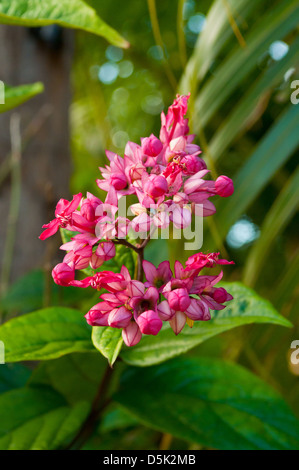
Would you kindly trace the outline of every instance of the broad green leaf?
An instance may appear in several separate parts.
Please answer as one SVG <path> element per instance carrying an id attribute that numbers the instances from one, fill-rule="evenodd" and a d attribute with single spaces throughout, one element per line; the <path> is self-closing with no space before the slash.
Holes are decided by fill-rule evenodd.
<path id="1" fill-rule="evenodd" d="M 262 16 L 260 20 L 245 38 L 246 40 L 246 46 L 244 49 L 237 45 L 229 56 L 217 69 L 217 70 L 202 88 L 195 102 L 195 108 L 194 125 L 196 130 L 196 124 L 198 119 L 198 125 L 205 126 L 211 119 L 216 111 L 221 107 L 224 102 L 240 84 L 245 77 L 256 67 L 259 59 L 267 50 L 273 41 L 283 38 L 297 26 L 299 19 L 299 8 L 297 0 L 283 0 L 275 6 L 266 14 Z"/>
<path id="2" fill-rule="evenodd" d="M 256 282 L 264 262 L 267 257 L 275 239 L 281 232 L 298 209 L 299 199 L 299 167 L 296 172 L 291 176 L 287 182 L 269 211 L 263 223 L 260 236 L 254 245 L 247 259 L 243 277 L 246 284 L 253 286 Z"/>
<path id="3" fill-rule="evenodd" d="M 6 391 L 17 388 L 23 387 L 31 375 L 31 371 L 26 367 L 20 364 L 1 364 L 0 369 L 0 394 Z"/>
<path id="4" fill-rule="evenodd" d="M 105 411 L 102 417 L 98 431 L 100 433 L 106 433 L 115 430 L 124 429 L 129 427 L 136 426 L 139 424 L 138 420 L 131 414 L 118 405 L 113 402 Z"/>
<path id="5" fill-rule="evenodd" d="M 37 95 L 43 92 L 44 88 L 42 83 L 38 82 L 33 84 L 23 85 L 15 87 L 10 87 L 5 84 L 4 91 L 4 102 L 2 105 L 0 101 L 0 113 L 8 111 L 22 104 Z"/>
<path id="6" fill-rule="evenodd" d="M 40 360 L 53 359 L 72 352 L 82 352 L 94 350 L 90 338 L 91 328 L 87 323 L 82 313 L 76 310 L 62 307 L 50 307 L 12 319 L 0 326 L 0 340 L 4 342 L 5 346 L 5 356 L 6 362 L 15 362 L 27 360 Z"/>
<path id="7" fill-rule="evenodd" d="M 253 153 L 240 170 L 234 179 L 235 191 L 233 195 L 227 201 L 220 201 L 217 208 L 216 219 L 219 233 L 223 238 L 230 227 L 246 210 L 273 176 L 278 169 L 282 166 L 293 153 L 299 145 L 299 134 L 298 130 L 299 122 L 299 107 L 291 104 L 282 114 L 259 143 Z"/>
<path id="8" fill-rule="evenodd" d="M 96 351 L 89 353 L 78 353 L 71 354 L 52 360 L 41 362 L 34 371 L 29 381 L 30 386 L 42 385 L 49 386 L 63 396 L 71 406 L 81 401 L 85 401 L 92 402 L 95 396 L 106 367 L 106 361 Z"/>
<path id="9" fill-rule="evenodd" d="M 193 329 L 186 325 L 181 333 L 176 337 L 167 322 L 157 336 L 143 336 L 142 340 L 136 346 L 129 348 L 122 348 L 121 357 L 127 363 L 138 366 L 148 366 L 157 364 L 184 353 L 203 342 L 219 334 L 239 326 L 255 323 L 269 323 L 289 327 L 291 326 L 290 322 L 280 315 L 268 301 L 260 297 L 252 290 L 239 283 L 222 283 L 221 285 L 226 288 L 228 292 L 234 296 L 234 300 L 230 302 L 224 310 L 216 312 L 212 312 L 212 320 L 205 322 L 195 322 Z"/>
<path id="10" fill-rule="evenodd" d="M 20 389 L 10 391 L 0 395 L 0 407 L 1 411 L 0 432 L 0 450 L 44 450 L 60 448 L 69 443 L 78 431 L 86 418 L 89 411 L 89 404 L 85 402 L 81 402 L 72 408 L 68 406 L 63 398 L 51 389 L 45 387 L 39 388 L 24 387 Z"/>
<path id="11" fill-rule="evenodd" d="M 93 327 L 92 334 L 92 341 L 96 349 L 100 351 L 103 356 L 107 358 L 110 365 L 112 366 L 116 360 L 121 350 L 123 342 L 122 335 L 122 331 L 123 330 L 109 327 Z"/>
<path id="12" fill-rule="evenodd" d="M 247 450 L 266 450 L 299 449 L 299 423 L 281 397 L 265 383 L 257 377 L 238 365 L 215 359 L 179 358 L 165 364 L 144 370 L 131 368 L 124 373 L 119 390 L 115 397 L 116 401 L 137 417 L 144 424 L 182 439 L 218 449 Z"/>
<path id="13" fill-rule="evenodd" d="M 96 11 L 81 0 L 47 0 L 46 2 L 42 0 L 0 0 L 0 23 L 32 27 L 40 26 L 44 26 L 52 24 L 57 24 L 64 27 L 83 30 L 103 37 L 113 44 L 119 47 L 128 47 L 129 43 L 118 34 L 114 29 L 109 26 L 97 15 Z"/>
<path id="14" fill-rule="evenodd" d="M 299 59 L 299 37 L 290 47 L 289 51 L 282 60 L 274 62 L 256 81 L 250 88 L 246 94 L 240 99 L 227 118 L 223 122 L 209 143 L 209 151 L 213 159 L 216 160 L 221 156 L 240 131 L 245 130 L 247 125 L 248 119 L 257 107 L 262 98 L 267 94 L 275 89 L 283 80 L 285 74 Z"/>

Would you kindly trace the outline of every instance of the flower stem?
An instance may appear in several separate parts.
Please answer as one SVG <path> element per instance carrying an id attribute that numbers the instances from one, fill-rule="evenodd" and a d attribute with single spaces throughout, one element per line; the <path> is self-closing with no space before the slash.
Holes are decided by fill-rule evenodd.
<path id="1" fill-rule="evenodd" d="M 138 253 L 137 270 L 137 280 L 143 282 L 143 273 L 144 275 L 143 268 L 143 263 L 142 265 L 144 258 L 144 248 L 142 248 Z"/>
<path id="2" fill-rule="evenodd" d="M 81 428 L 70 444 L 65 448 L 71 450 L 76 450 L 80 449 L 89 438 L 91 436 L 100 417 L 101 413 L 106 407 L 110 401 L 107 397 L 107 391 L 108 391 L 112 376 L 114 370 L 108 365 L 106 369 L 102 379 L 97 393 L 94 399 L 91 410 Z"/>

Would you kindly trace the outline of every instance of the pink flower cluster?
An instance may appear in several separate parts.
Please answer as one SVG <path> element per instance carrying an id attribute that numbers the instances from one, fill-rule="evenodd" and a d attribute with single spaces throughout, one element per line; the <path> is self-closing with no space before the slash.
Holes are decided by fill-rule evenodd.
<path id="1" fill-rule="evenodd" d="M 218 264 L 231 264 L 214 253 L 207 255 L 199 253 L 187 259 L 185 269 L 177 260 L 173 275 L 167 260 L 156 268 L 150 263 L 139 258 L 138 279 L 132 280 L 127 268 L 123 266 L 120 273 L 101 270 L 101 266 L 116 255 L 115 245 L 126 239 L 129 230 L 133 230 L 142 239 L 141 232 L 147 235 L 153 228 L 167 228 L 171 222 L 177 228 L 184 228 L 191 224 L 192 214 L 199 215 L 198 204 L 202 216 L 212 215 L 216 208 L 209 199 L 214 196 L 229 197 L 233 192 L 233 184 L 231 179 L 225 176 L 219 176 L 216 181 L 204 178 L 209 172 L 204 161 L 200 156 L 201 149 L 193 143 L 194 135 L 189 135 L 188 121 L 186 117 L 188 96 L 178 96 L 166 114 L 161 114 L 161 129 L 159 137 L 152 136 L 141 139 L 141 145 L 128 141 L 123 157 L 109 151 L 105 152 L 110 162 L 105 168 L 101 168 L 102 179 L 97 180 L 98 186 L 107 193 L 104 202 L 90 193 L 83 199 L 81 193 L 75 195 L 71 202 L 61 199 L 56 206 L 55 219 L 42 227 L 46 230 L 39 237 L 43 240 L 53 235 L 62 227 L 74 233 L 69 242 L 63 244 L 60 248 L 66 252 L 63 261 L 54 268 L 52 273 L 55 283 L 64 286 L 92 287 L 98 290 L 103 289 L 107 291 L 100 296 L 101 301 L 87 313 L 86 320 L 92 325 L 122 328 L 123 339 L 129 347 L 138 343 L 143 334 L 156 335 L 160 330 L 164 321 L 168 321 L 177 335 L 187 322 L 192 327 L 193 321 L 210 319 L 209 309 L 223 309 L 223 303 L 233 298 L 223 289 L 214 287 L 223 275 L 214 276 L 198 275 L 204 267 L 212 267 Z M 120 214 L 119 200 L 128 195 L 135 195 L 137 202 L 129 207 L 133 216 L 130 220 L 126 214 Z M 75 271 L 91 268 L 93 274 L 81 280 L 75 280 Z M 135 245 L 122 242 L 140 254 L 151 236 L 147 236 L 146 243 Z M 143 274 L 147 280 L 143 284 Z"/>
<path id="2" fill-rule="evenodd" d="M 211 267 L 217 264 L 229 264 L 233 263 L 218 259 L 218 252 L 207 255 L 200 253 L 189 258 L 184 269 L 180 262 L 176 261 L 173 275 L 168 261 L 161 262 L 157 269 L 150 261 L 142 261 L 146 280 L 145 284 L 137 280 L 132 280 L 126 267 L 122 267 L 120 274 L 104 273 L 104 278 L 95 280 L 97 276 L 81 283 L 82 288 L 86 284 L 100 286 L 102 282 L 108 292 L 100 296 L 101 301 L 93 307 L 86 315 L 87 322 L 93 326 L 108 326 L 122 329 L 122 335 L 125 343 L 129 346 L 133 346 L 139 342 L 143 334 L 150 335 L 157 335 L 161 329 L 164 321 L 168 322 L 176 335 L 180 333 L 188 320 L 192 322 L 210 320 L 210 309 L 220 310 L 226 307 L 222 304 L 233 297 L 223 288 L 213 287 L 222 277 L 222 271 L 218 276 L 198 275 L 204 267 Z"/>

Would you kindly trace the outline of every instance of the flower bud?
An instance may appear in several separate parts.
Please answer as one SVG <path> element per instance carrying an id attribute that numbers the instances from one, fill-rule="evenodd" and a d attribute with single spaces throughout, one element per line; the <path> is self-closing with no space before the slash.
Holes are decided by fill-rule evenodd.
<path id="1" fill-rule="evenodd" d="M 96 255 L 99 257 L 104 261 L 107 261 L 111 259 L 115 256 L 116 252 L 115 245 L 113 242 L 109 241 L 108 242 L 104 242 L 100 243 L 98 247 L 97 246 Z"/>
<path id="2" fill-rule="evenodd" d="M 234 191 L 234 187 L 233 182 L 230 178 L 224 175 L 220 175 L 215 182 L 215 188 L 218 195 L 222 197 L 228 197 L 232 195 Z"/>
<path id="3" fill-rule="evenodd" d="M 151 135 L 151 136 L 147 138 L 142 139 L 142 150 L 144 154 L 152 157 L 156 157 L 162 150 L 163 146 L 162 142 L 156 137 L 152 134 Z"/>
<path id="4" fill-rule="evenodd" d="M 102 203 L 99 199 L 93 196 L 92 194 L 88 193 L 87 198 L 83 201 L 81 206 L 80 213 L 88 222 L 94 222 L 96 218 L 96 211 L 97 207 L 101 205 Z"/>
<path id="5" fill-rule="evenodd" d="M 110 181 L 112 185 L 117 191 L 126 188 L 127 184 L 127 180 L 125 174 L 124 174 L 120 172 L 119 173 L 115 173 L 111 175 L 111 177 Z"/>
<path id="6" fill-rule="evenodd" d="M 150 310 L 148 310 L 140 314 L 136 320 L 140 329 L 143 334 L 152 335 L 157 335 L 158 333 L 161 329 L 163 324 L 156 311 Z"/>
<path id="7" fill-rule="evenodd" d="M 168 294 L 167 298 L 170 308 L 176 311 L 179 311 L 184 312 L 189 306 L 191 301 L 188 292 L 186 288 L 179 288 L 172 291 Z"/>
<path id="8" fill-rule="evenodd" d="M 229 294 L 227 292 L 224 288 L 215 288 L 213 293 L 212 294 L 213 299 L 218 303 L 222 303 L 228 301 L 226 300 L 231 300 L 232 296 Z"/>
<path id="9" fill-rule="evenodd" d="M 194 155 L 186 155 L 186 156 L 182 158 L 181 163 L 185 165 L 186 169 L 184 172 L 185 173 L 189 175 L 194 174 L 200 171 L 201 170 L 206 169 L 206 165 L 203 159 L 200 158 Z"/>
<path id="10" fill-rule="evenodd" d="M 56 265 L 52 271 L 52 276 L 54 280 L 55 283 L 62 286 L 68 286 L 70 282 L 74 280 L 75 276 L 75 272 L 73 267 L 72 269 L 68 264 L 64 263 L 61 263 Z"/>
<path id="11" fill-rule="evenodd" d="M 112 310 L 109 315 L 108 322 L 110 327 L 119 328 L 124 328 L 128 326 L 131 320 L 132 316 L 132 315 L 131 311 L 124 307 L 120 307 Z"/>
<path id="12" fill-rule="evenodd" d="M 108 320 L 109 314 L 110 316 L 110 311 L 106 309 L 106 302 L 100 302 L 91 308 L 87 314 L 85 316 L 87 323 L 91 325 L 92 326 L 109 326 Z"/>
<path id="13" fill-rule="evenodd" d="M 144 189 L 145 193 L 147 194 L 151 197 L 155 199 L 160 197 L 164 195 L 168 190 L 168 186 L 167 181 L 165 177 L 161 175 L 151 175 L 146 183 L 145 182 Z"/>

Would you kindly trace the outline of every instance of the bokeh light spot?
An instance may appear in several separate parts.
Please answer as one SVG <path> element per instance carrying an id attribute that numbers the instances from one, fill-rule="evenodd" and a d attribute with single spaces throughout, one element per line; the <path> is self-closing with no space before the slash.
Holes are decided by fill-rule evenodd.
<path id="1" fill-rule="evenodd" d="M 99 70 L 98 77 L 101 82 L 105 84 L 110 84 L 114 82 L 118 76 L 119 70 L 119 68 L 117 64 L 106 62 L 101 66 Z"/>
<path id="2" fill-rule="evenodd" d="M 245 217 L 236 222 L 230 229 L 226 239 L 228 245 L 232 248 L 238 249 L 241 248 L 257 239 L 259 237 L 260 231 L 257 225 L 252 222 L 249 218 Z"/>

